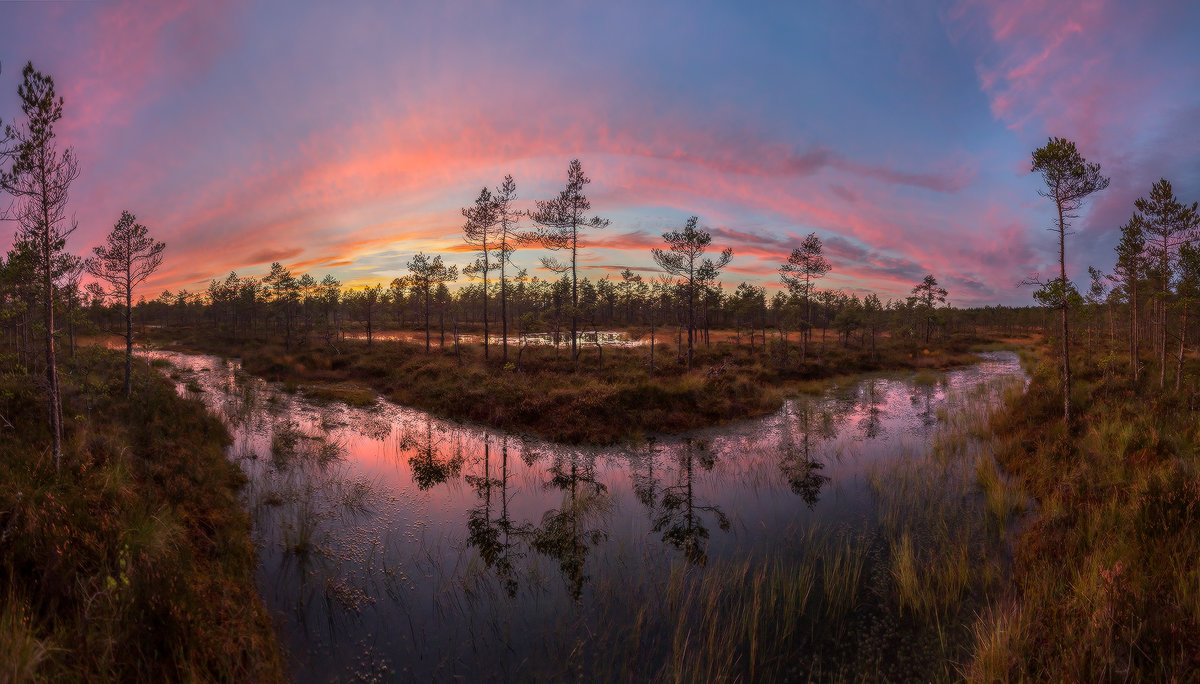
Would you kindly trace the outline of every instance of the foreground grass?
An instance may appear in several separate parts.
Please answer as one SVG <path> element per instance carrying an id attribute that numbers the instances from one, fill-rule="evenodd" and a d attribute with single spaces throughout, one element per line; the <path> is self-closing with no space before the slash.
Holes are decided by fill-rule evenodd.
<path id="1" fill-rule="evenodd" d="M 133 401 L 121 397 L 121 358 L 96 346 L 84 349 L 63 368 L 62 385 L 66 431 L 63 468 L 57 473 L 44 446 L 50 442 L 37 381 L 27 376 L 0 375 L 0 444 L 0 681 L 277 681 L 282 679 L 282 660 L 269 620 L 254 590 L 255 555 L 249 537 L 249 523 L 235 496 L 244 475 L 223 456 L 228 433 L 200 402 L 181 398 L 154 370 L 136 363 Z"/>
<path id="2" fill-rule="evenodd" d="M 930 440 L 900 446 L 868 469 L 863 516 L 801 518 L 772 536 L 767 546 L 731 556 L 717 555 L 700 563 L 676 557 L 651 572 L 631 568 L 654 557 L 635 545 L 625 550 L 630 556 L 598 554 L 588 561 L 588 599 L 579 610 L 548 616 L 554 626 L 533 638 L 545 643 L 545 657 L 530 657 L 521 664 L 521 677 L 533 680 L 650 681 L 956 681 L 970 658 L 977 616 L 1006 593 L 1010 568 L 1009 546 L 1028 501 L 1018 484 L 1000 472 L 994 460 L 995 438 L 988 430 L 991 415 L 1008 401 L 1017 401 L 1025 385 L 1021 377 L 1004 377 L 953 390 L 940 426 Z M 448 571 L 467 596 L 495 596 L 504 591 L 480 563 L 460 577 Z M 458 602 L 447 602 L 447 611 L 464 610 Z M 545 591 L 533 585 L 535 597 Z"/>
<path id="3" fill-rule="evenodd" d="M 1200 538 L 1195 531 L 1200 518 L 1200 473 L 1197 459 L 1200 425 L 1194 413 L 1197 396 L 1187 391 L 1180 394 L 1133 382 L 1118 370 L 1106 376 L 1099 368 L 1074 358 L 1072 366 L 1085 369 L 1074 378 L 1075 424 L 1063 425 L 1055 359 L 1043 358 L 1035 370 L 1028 394 L 996 417 L 991 430 L 1006 436 L 1007 446 L 999 452 L 1001 464 L 1024 484 L 1038 501 L 1038 516 L 1017 542 L 1014 569 L 1016 598 L 995 605 L 977 624 L 975 655 L 967 674 L 972 680 L 1098 681 L 1103 680 L 1164 681 L 1193 679 L 1200 668 Z"/>
<path id="4" fill-rule="evenodd" d="M 246 371 L 296 387 L 303 384 L 310 396 L 361 403 L 369 400 L 360 391 L 368 387 L 394 401 L 452 419 L 468 420 L 508 430 L 532 433 L 558 442 L 606 443 L 658 433 L 683 431 L 773 413 L 790 393 L 822 391 L 830 383 L 851 374 L 888 370 L 930 370 L 962 366 L 978 359 L 972 351 L 990 340 L 961 335 L 928 347 L 884 339 L 876 351 L 830 343 L 802 365 L 794 342 L 786 358 L 777 347 L 770 353 L 725 341 L 697 349 L 694 370 L 689 372 L 672 345 L 660 342 L 656 347 L 654 376 L 650 376 L 648 347 L 585 349 L 577 366 L 566 351 L 543 347 L 527 347 L 516 365 L 517 350 L 510 350 L 510 364 L 504 365 L 496 348 L 486 361 L 478 344 L 435 349 L 428 355 L 420 345 L 394 341 L 377 341 L 370 349 L 364 341 L 345 341 L 331 347 L 316 342 L 288 351 L 272 339 L 228 340 L 196 328 L 176 328 L 153 331 L 152 341 L 175 349 L 240 357 Z"/>

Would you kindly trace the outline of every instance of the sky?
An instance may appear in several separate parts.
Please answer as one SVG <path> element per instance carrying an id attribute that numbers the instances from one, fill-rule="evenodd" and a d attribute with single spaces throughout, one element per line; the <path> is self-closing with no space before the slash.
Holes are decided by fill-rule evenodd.
<path id="1" fill-rule="evenodd" d="M 1030 172 L 1031 152 L 1052 136 L 1069 137 L 1113 182 L 1084 208 L 1068 240 L 1069 276 L 1082 283 L 1088 264 L 1110 271 L 1119 228 L 1154 181 L 1165 176 L 1183 201 L 1200 200 L 1200 3 L 1091 0 L 763 2 L 412 2 L 207 2 L 45 2 L 0 4 L 0 118 L 9 123 L 19 111 L 15 90 L 25 61 L 53 77 L 66 102 L 59 143 L 74 148 L 82 165 L 69 205 L 80 226 L 67 246 L 77 253 L 89 253 L 127 209 L 168 245 L 165 262 L 139 294 L 202 288 L 224 274 L 263 275 L 273 261 L 319 278 L 329 272 L 351 286 L 392 281 L 417 251 L 441 252 L 448 262 L 466 265 L 460 209 L 512 173 L 524 208 L 561 190 L 571 158 L 581 158 L 594 213 L 612 221 L 608 229 L 583 235 L 585 275 L 616 278 L 626 266 L 652 276 L 650 250 L 693 215 L 734 258 L 721 280 L 779 287 L 778 266 L 810 231 L 822 238 L 833 269 L 819 286 L 903 298 L 927 272 L 939 278 L 956 306 L 1031 303 L 1031 291 L 1016 282 L 1057 265 L 1052 202 L 1037 195 L 1040 179 Z M 524 249 L 513 260 L 541 278 L 538 249 Z M 0 224 L 0 248 L 11 240 L 11 224 Z"/>

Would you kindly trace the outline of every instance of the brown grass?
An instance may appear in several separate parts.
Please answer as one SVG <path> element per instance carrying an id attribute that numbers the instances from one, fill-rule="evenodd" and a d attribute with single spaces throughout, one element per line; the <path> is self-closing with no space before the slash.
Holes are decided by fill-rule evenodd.
<path id="1" fill-rule="evenodd" d="M 658 343 L 655 354 L 655 375 L 650 376 L 648 347 L 605 348 L 602 363 L 597 349 L 585 348 L 577 365 L 566 349 L 527 347 L 516 364 L 516 349 L 510 349 L 510 362 L 504 365 L 496 349 L 484 360 L 481 344 L 462 345 L 457 355 L 452 346 L 425 354 L 423 346 L 401 341 L 377 341 L 370 349 L 364 341 L 344 341 L 331 348 L 316 342 L 288 351 L 275 341 L 217 339 L 206 329 L 174 329 L 155 331 L 155 341 L 175 349 L 240 357 L 245 370 L 331 400 L 356 401 L 364 398 L 340 388 L 351 382 L 356 387 L 369 387 L 396 402 L 445 416 L 572 443 L 607 443 L 659 433 L 679 432 L 772 413 L 790 393 L 817 392 L 854 374 L 884 370 L 937 370 L 968 364 L 977 359 L 972 350 L 987 339 L 959 336 L 930 347 L 885 340 L 877 351 L 829 343 L 821 353 L 811 350 L 808 363 L 800 364 L 798 348 L 792 347 L 785 358 L 778 347 L 768 356 L 760 346 L 755 350 L 726 341 L 697 349 L 694 370 L 688 371 L 671 344 Z"/>
<path id="2" fill-rule="evenodd" d="M 267 615 L 254 589 L 255 553 L 249 538 L 249 522 L 235 495 L 245 476 L 224 457 L 227 432 L 199 401 L 181 398 L 159 373 L 137 362 L 132 402 L 121 397 L 121 356 L 92 346 L 62 367 L 63 410 L 66 428 L 63 468 L 57 473 L 44 449 L 49 440 L 36 380 L 27 376 L 0 375 L 0 412 L 16 426 L 0 439 L 0 593 L 0 680 L 99 681 L 277 681 L 282 679 L 282 658 Z"/>

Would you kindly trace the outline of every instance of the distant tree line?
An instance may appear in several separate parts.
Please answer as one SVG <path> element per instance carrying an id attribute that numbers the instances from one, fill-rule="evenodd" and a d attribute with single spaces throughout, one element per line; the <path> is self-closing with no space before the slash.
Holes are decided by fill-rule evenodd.
<path id="1" fill-rule="evenodd" d="M 664 234 L 664 246 L 650 251 L 657 269 L 642 273 L 626 267 L 617 277 L 587 278 L 577 274 L 582 232 L 606 228 L 608 221 L 590 214 L 591 204 L 582 191 L 589 182 L 578 159 L 569 164 L 565 188 L 552 200 L 537 201 L 530 211 L 517 208 L 516 182 L 508 175 L 494 190 L 483 188 L 472 205 L 463 209 L 465 241 L 477 255 L 461 272 L 438 256 L 419 252 L 407 263 L 407 273 L 386 284 L 348 288 L 331 275 L 296 274 L 278 262 L 261 279 L 231 272 L 210 282 L 205 291 L 164 291 L 155 299 L 123 307 L 132 289 L 102 290 L 94 282 L 81 291 L 75 279 L 54 290 L 73 345 L 74 331 L 83 324 L 91 330 L 113 330 L 124 311 L 127 346 L 132 346 L 132 320 L 144 325 L 204 325 L 215 335 L 237 340 L 276 338 L 288 349 L 313 343 L 340 344 L 350 335 L 364 338 L 370 347 L 383 327 L 421 330 L 426 351 L 458 344 L 462 330 L 481 331 L 485 354 L 498 342 L 505 361 L 513 345 L 519 354 L 533 337 L 548 341 L 578 364 L 581 352 L 609 328 L 630 329 L 650 340 L 650 373 L 654 373 L 656 347 L 673 337 L 675 354 L 691 368 L 696 345 L 711 346 L 713 329 L 728 330 L 734 344 L 779 357 L 784 364 L 797 345 L 800 363 L 806 363 L 814 344 L 819 356 L 828 343 L 873 350 L 882 336 L 927 345 L 936 335 L 1001 325 L 1013 332 L 1046 323 L 1043 310 L 1004 307 L 964 310 L 948 308 L 948 293 L 931 273 L 914 285 L 908 298 L 884 300 L 874 293 L 861 296 L 818 286 L 832 268 L 819 237 L 811 232 L 779 265 L 781 288 L 769 294 L 765 286 L 744 282 L 728 288 L 719 276 L 734 257 L 731 249 L 709 254 L 712 237 L 695 216 Z M 542 264 L 558 277 L 542 278 L 515 264 L 514 252 L 526 246 L 550 247 L 571 254 L 567 260 L 545 259 Z M 16 306 L 5 320 L 20 363 L 29 363 L 29 309 Z M 0 296 L 22 301 L 21 277 L 0 277 Z M 23 260 L 18 249 L 3 265 L 4 273 L 17 273 Z M 114 231 L 128 231 L 135 219 L 125 214 Z"/>
<path id="2" fill-rule="evenodd" d="M 416 329 L 427 349 L 453 346 L 455 333 L 480 332 L 485 322 L 501 323 L 511 331 L 510 344 L 519 348 L 535 336 L 559 346 L 564 354 L 571 354 L 571 311 L 575 312 L 579 346 L 586 347 L 609 329 L 624 329 L 648 339 L 652 334 L 658 342 L 672 341 L 680 357 L 687 361 L 689 329 L 697 346 L 712 346 L 714 330 L 725 330 L 732 343 L 767 352 L 785 353 L 811 336 L 818 353 L 829 344 L 870 349 L 884 336 L 923 345 L 936 337 L 983 328 L 1016 334 L 1045 330 L 1050 320 L 1047 308 L 993 306 L 959 310 L 946 305 L 947 293 L 932 275 L 915 284 L 909 298 L 884 300 L 872 293 L 862 297 L 837 290 L 796 290 L 787 287 L 769 294 L 765 286 L 743 283 L 734 288 L 718 283 L 678 280 L 661 274 L 649 278 L 626 268 L 617 278 L 577 279 L 578 307 L 572 305 L 570 274 L 546 279 L 521 269 L 507 284 L 503 301 L 499 283 L 470 282 L 458 283 L 458 269 L 444 264 L 440 256 L 417 253 L 409 263 L 409 274 L 384 285 L 347 288 L 330 274 L 319 280 L 307 273 L 298 277 L 277 262 L 263 279 L 230 273 L 202 291 L 168 291 L 134 306 L 135 319 L 142 325 L 202 325 L 217 336 L 238 340 L 273 338 L 290 348 L 318 343 L 336 344 L 352 336 L 376 345 L 380 329 Z M 86 291 L 78 307 L 84 318 L 108 329 L 118 315 L 103 298 L 92 299 Z"/>

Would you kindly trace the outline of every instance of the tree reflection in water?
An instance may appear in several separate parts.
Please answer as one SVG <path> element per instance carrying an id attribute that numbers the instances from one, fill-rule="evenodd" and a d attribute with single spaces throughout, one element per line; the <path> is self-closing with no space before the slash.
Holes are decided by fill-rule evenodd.
<path id="1" fill-rule="evenodd" d="M 796 402 L 794 416 L 796 429 L 799 433 L 799 441 L 794 437 L 791 426 L 786 426 L 781 432 L 780 456 L 780 470 L 794 493 L 800 496 L 811 510 L 819 500 L 821 488 L 831 479 L 820 472 L 825 465 L 814 457 L 813 450 L 816 444 L 835 434 L 837 430 L 828 416 L 823 416 L 816 431 L 813 430 L 812 407 L 807 401 Z"/>
<path id="2" fill-rule="evenodd" d="M 887 382 L 879 379 L 872 378 L 864 381 L 863 386 L 863 401 L 865 410 L 859 424 L 866 439 L 874 439 L 882 435 L 882 418 L 884 414 L 883 407 L 886 397 L 881 395 L 880 386 Z"/>
<path id="3" fill-rule="evenodd" d="M 402 438 L 402 447 L 415 449 L 409 460 L 413 480 L 420 491 L 426 491 L 460 474 L 464 460 L 460 449 L 456 449 L 452 455 L 444 458 L 437 449 L 441 441 L 435 442 L 433 436 L 432 417 L 427 417 L 425 435 L 419 436 L 409 433 Z"/>
<path id="4" fill-rule="evenodd" d="M 508 435 L 502 437 L 499 477 L 493 477 L 490 460 L 490 437 L 484 436 L 483 475 L 467 475 L 465 479 L 483 501 L 468 512 L 468 544 L 476 548 L 487 567 L 495 570 L 498 579 L 510 597 L 515 597 L 518 587 L 514 562 L 524 556 L 517 549 L 519 540 L 530 533 L 531 527 L 528 523 L 515 523 L 509 514 L 508 507 L 510 496 L 508 489 Z M 493 489 L 500 509 L 498 518 L 492 519 Z"/>
<path id="5" fill-rule="evenodd" d="M 703 515 L 708 514 L 715 518 L 719 528 L 727 532 L 730 527 L 729 517 L 717 506 L 697 503 L 695 496 L 695 466 L 709 472 L 715 464 L 715 454 L 704 444 L 688 438 L 678 453 L 679 465 L 679 478 L 676 484 L 664 488 L 661 493 L 661 500 L 654 517 L 653 531 L 662 533 L 663 541 L 683 551 L 686 559 L 695 565 L 705 565 L 707 561 L 707 542 L 710 533 L 704 524 Z"/>
<path id="6" fill-rule="evenodd" d="M 548 469 L 551 479 L 543 486 L 564 491 L 563 503 L 559 508 L 547 511 L 532 535 L 532 545 L 535 550 L 558 561 L 569 593 L 577 601 L 581 599 L 583 587 L 589 579 L 584 573 L 584 563 L 590 549 L 609 537 L 603 525 L 603 519 L 610 509 L 607 487 L 596 480 L 595 454 L 560 451 L 555 454 Z"/>
<path id="7" fill-rule="evenodd" d="M 382 400 L 373 408 L 309 402 L 213 358 L 162 354 L 182 369 L 176 388 L 200 382 L 203 400 L 222 414 L 236 440 L 229 450 L 251 481 L 241 494 L 253 516 L 262 599 L 282 623 L 288 644 L 296 648 L 293 672 L 311 681 L 400 679 L 559 680 L 587 675 L 596 679 L 702 678 L 716 669 L 675 670 L 674 660 L 698 662 L 712 654 L 730 658 L 729 679 L 797 679 L 812 674 L 853 674 L 860 659 L 866 665 L 859 678 L 918 679 L 911 665 L 939 647 L 922 633 L 911 633 L 907 617 L 894 625 L 876 618 L 873 569 L 865 569 L 853 596 L 869 619 L 825 640 L 809 670 L 802 644 L 758 631 L 741 642 L 737 609 L 759 599 L 748 583 L 782 578 L 796 593 L 766 591 L 777 610 L 763 618 L 805 643 L 795 619 L 803 579 L 790 574 L 799 567 L 811 574 L 814 615 L 826 612 L 825 585 L 835 579 L 822 568 L 834 562 L 832 541 L 859 544 L 848 536 L 818 535 L 810 530 L 840 530 L 845 518 L 879 514 L 868 472 L 933 448 L 941 413 L 1000 401 L 961 392 L 985 380 L 1021 377 L 1019 361 L 1012 353 L 963 371 L 951 371 L 932 384 L 897 378 L 869 378 L 818 396 L 790 399 L 780 414 L 706 431 L 711 443 L 666 436 L 646 444 L 582 449 L 447 422 Z M 750 645 L 755 637 L 771 665 L 751 672 L 738 667 L 749 651 L 711 648 L 722 639 Z M 712 641 L 690 641 L 701 624 Z M 729 528 L 737 521 L 738 535 L 714 531 Z M 838 480 L 838 496 L 830 496 L 831 479 Z M 881 603 L 879 615 L 896 611 Z"/>
<path id="8" fill-rule="evenodd" d="M 648 449 L 646 453 L 640 456 L 635 452 L 631 452 L 630 465 L 633 493 L 640 503 L 652 511 L 656 508 L 659 494 L 659 487 L 655 474 L 655 467 L 656 441 L 651 437 L 648 441 Z"/>

